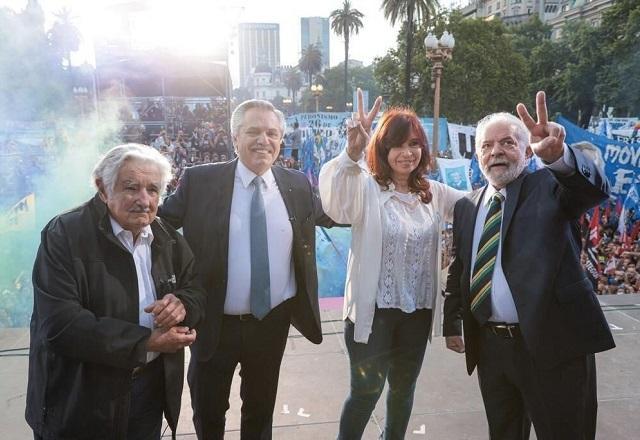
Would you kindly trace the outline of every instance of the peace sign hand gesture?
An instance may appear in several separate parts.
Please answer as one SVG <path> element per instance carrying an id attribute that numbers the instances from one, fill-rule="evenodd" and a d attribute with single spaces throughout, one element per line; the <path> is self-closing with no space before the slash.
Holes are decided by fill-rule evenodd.
<path id="1" fill-rule="evenodd" d="M 517 113 L 529 131 L 530 145 L 535 155 L 539 157 L 546 163 L 552 163 L 559 159 L 564 154 L 564 143 L 566 135 L 564 127 L 554 122 L 549 122 L 547 109 L 545 92 L 539 91 L 536 96 L 536 106 L 537 122 L 531 117 L 525 105 L 520 102 L 517 106 Z"/>
<path id="2" fill-rule="evenodd" d="M 354 114 L 352 119 L 347 121 L 347 153 L 352 160 L 357 161 L 361 158 L 370 138 L 372 124 L 379 110 L 382 103 L 382 98 L 378 96 L 371 110 L 365 115 L 364 110 L 362 89 L 357 88 L 358 110 L 357 114 Z"/>

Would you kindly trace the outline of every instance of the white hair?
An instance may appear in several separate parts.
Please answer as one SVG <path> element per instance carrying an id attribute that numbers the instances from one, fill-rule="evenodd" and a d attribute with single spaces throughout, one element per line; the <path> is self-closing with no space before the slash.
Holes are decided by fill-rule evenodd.
<path id="1" fill-rule="evenodd" d="M 520 148 L 529 146 L 529 132 L 526 126 L 518 117 L 506 112 L 497 112 L 489 115 L 481 119 L 477 124 L 475 140 L 475 147 L 479 148 L 482 144 L 484 133 L 488 125 L 498 122 L 503 122 L 510 125 L 514 128 L 516 137 L 518 141 Z"/>
<path id="2" fill-rule="evenodd" d="M 166 157 L 153 148 L 142 144 L 130 143 L 116 146 L 107 152 L 94 167 L 92 174 L 93 183 L 99 191 L 98 181 L 101 181 L 108 196 L 112 195 L 116 184 L 119 172 L 123 165 L 129 161 L 148 163 L 156 166 L 161 175 L 160 192 L 161 197 L 164 193 L 166 188 L 172 177 L 171 165 Z"/>
<path id="3" fill-rule="evenodd" d="M 245 101 L 238 105 L 231 115 L 230 123 L 232 135 L 237 136 L 240 128 L 244 119 L 245 113 L 252 108 L 257 108 L 259 109 L 273 112 L 278 118 L 280 126 L 281 135 L 284 135 L 285 129 L 285 118 L 283 113 L 279 110 L 275 108 L 271 102 L 263 100 L 256 100 L 254 99 Z"/>

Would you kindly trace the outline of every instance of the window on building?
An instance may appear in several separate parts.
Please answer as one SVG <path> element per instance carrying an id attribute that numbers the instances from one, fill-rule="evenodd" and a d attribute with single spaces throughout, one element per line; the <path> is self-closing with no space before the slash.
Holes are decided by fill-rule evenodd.
<path id="1" fill-rule="evenodd" d="M 492 12 L 492 7 L 490 4 L 488 7 L 488 14 L 490 15 Z"/>
<path id="2" fill-rule="evenodd" d="M 501 5 L 499 0 L 496 5 L 496 10 L 500 10 Z"/>

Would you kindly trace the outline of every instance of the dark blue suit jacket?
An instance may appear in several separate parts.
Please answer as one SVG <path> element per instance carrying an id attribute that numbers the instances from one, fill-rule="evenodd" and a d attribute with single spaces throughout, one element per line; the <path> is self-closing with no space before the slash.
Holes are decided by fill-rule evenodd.
<path id="1" fill-rule="evenodd" d="M 196 269 L 207 294 L 207 304 L 204 323 L 199 326 L 197 339 L 192 348 L 192 354 L 198 361 L 206 361 L 211 357 L 218 344 L 222 321 L 227 286 L 228 260 L 229 238 L 229 220 L 237 159 L 229 162 L 196 166 L 185 170 L 176 192 L 167 198 L 158 214 L 177 229 L 182 227 L 184 236 L 194 253 L 196 260 Z M 318 302 L 315 248 L 315 224 L 330 227 L 335 223 L 323 212 L 319 201 L 304 174 L 298 171 L 275 166 L 272 170 L 288 213 L 293 233 L 293 255 L 297 292 L 292 302 L 292 324 L 310 341 L 317 344 L 322 341 L 322 335 Z"/>
<path id="2" fill-rule="evenodd" d="M 606 199 L 609 194 L 609 185 L 602 171 L 597 169 L 591 160 L 577 150 L 569 147 L 576 160 L 576 172 L 569 176 L 561 176 L 545 168 L 532 173 L 524 172 L 506 187 L 507 196 L 504 208 L 501 237 L 502 251 L 502 267 L 514 299 L 525 344 L 538 365 L 544 368 L 551 368 L 576 356 L 608 350 L 615 346 L 611 333 L 591 284 L 582 268 L 580 259 L 581 245 L 579 218 L 585 211 Z M 458 201 L 454 211 L 453 262 L 449 269 L 444 310 L 444 336 L 461 335 L 463 321 L 467 368 L 470 375 L 478 362 L 480 330 L 470 311 L 470 283 L 473 236 L 478 207 L 486 188 L 482 188 Z"/>

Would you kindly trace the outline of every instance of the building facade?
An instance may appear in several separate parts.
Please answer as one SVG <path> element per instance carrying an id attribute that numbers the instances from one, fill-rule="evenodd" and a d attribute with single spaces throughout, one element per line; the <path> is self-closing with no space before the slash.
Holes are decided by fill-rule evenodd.
<path id="1" fill-rule="evenodd" d="M 322 54 L 322 63 L 323 69 L 329 68 L 330 62 L 330 40 L 329 19 L 322 17 L 301 17 L 301 49 L 305 49 L 312 44 L 318 47 Z"/>
<path id="2" fill-rule="evenodd" d="M 471 0 L 468 4 L 460 9 L 461 13 L 468 18 L 500 19 L 508 26 L 523 24 L 534 15 L 538 15 L 542 21 L 552 26 L 552 39 L 560 38 L 562 26 L 567 22 L 577 19 L 583 19 L 595 25 L 599 24 L 603 11 L 613 4 L 614 0 Z"/>
<path id="3" fill-rule="evenodd" d="M 241 23 L 238 30 L 239 48 L 240 87 L 249 87 L 249 77 L 258 64 L 272 67 L 280 66 L 280 31 L 279 24 L 273 23 Z"/>

